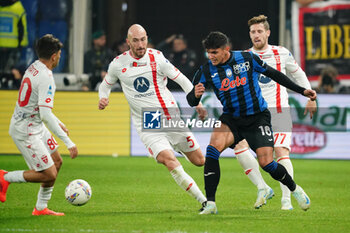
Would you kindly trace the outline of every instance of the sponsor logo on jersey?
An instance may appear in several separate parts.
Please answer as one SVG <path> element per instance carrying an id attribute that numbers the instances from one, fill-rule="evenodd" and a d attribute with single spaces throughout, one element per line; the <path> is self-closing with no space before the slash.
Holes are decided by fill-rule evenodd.
<path id="1" fill-rule="evenodd" d="M 291 144 L 291 149 L 292 147 L 291 153 L 298 154 L 306 154 L 319 151 L 320 150 L 327 145 L 327 135 L 320 129 L 316 127 L 308 125 L 298 124 L 293 124 L 293 128 Z"/>
<path id="2" fill-rule="evenodd" d="M 233 69 L 235 74 L 240 74 L 240 73 L 249 71 L 250 67 L 250 65 L 248 61 L 247 62 L 241 63 L 234 65 L 233 64 Z"/>
<path id="3" fill-rule="evenodd" d="M 231 69 L 226 69 L 225 73 L 226 71 L 226 76 L 228 77 L 232 77 L 232 73 Z"/>
<path id="4" fill-rule="evenodd" d="M 260 74 L 259 79 L 258 79 L 260 83 L 265 84 L 266 84 L 272 81 L 271 80 L 270 78 L 265 76 L 266 75 Z"/>
<path id="5" fill-rule="evenodd" d="M 149 88 L 150 84 L 148 80 L 144 77 L 139 77 L 135 79 L 133 84 L 134 84 L 135 91 L 136 89 L 137 91 L 142 93 L 146 92 Z"/>
<path id="6" fill-rule="evenodd" d="M 147 62 L 134 62 L 136 61 L 132 62 L 131 66 L 134 67 L 140 67 L 148 65 L 147 64 Z"/>
<path id="7" fill-rule="evenodd" d="M 246 77 L 239 78 L 241 77 L 237 76 L 236 75 L 236 79 L 231 80 L 228 78 L 223 79 L 221 85 L 220 91 L 226 91 L 230 89 L 231 88 L 240 87 L 238 86 L 245 85 L 246 83 Z"/>
<path id="8" fill-rule="evenodd" d="M 143 128 L 146 129 L 160 129 L 161 127 L 161 113 L 158 109 L 157 111 L 144 111 L 143 114 Z"/>

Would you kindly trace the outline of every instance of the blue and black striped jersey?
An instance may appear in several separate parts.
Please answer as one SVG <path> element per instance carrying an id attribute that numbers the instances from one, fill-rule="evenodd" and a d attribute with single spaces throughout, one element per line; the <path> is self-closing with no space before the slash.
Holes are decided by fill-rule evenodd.
<path id="1" fill-rule="evenodd" d="M 260 74 L 266 72 L 267 66 L 260 58 L 251 52 L 237 51 L 231 51 L 229 60 L 222 64 L 215 66 L 212 64 L 210 60 L 197 71 L 193 80 L 193 84 L 203 83 L 206 88 L 211 87 L 222 104 L 224 113 L 232 114 L 235 117 L 239 117 L 256 114 L 263 111 L 267 108 L 267 104 L 262 96 L 258 81 Z"/>

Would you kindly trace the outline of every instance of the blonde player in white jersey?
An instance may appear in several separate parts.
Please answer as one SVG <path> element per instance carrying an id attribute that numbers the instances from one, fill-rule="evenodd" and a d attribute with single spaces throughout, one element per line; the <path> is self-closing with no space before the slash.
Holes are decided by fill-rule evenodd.
<path id="1" fill-rule="evenodd" d="M 142 121 L 145 108 L 156 108 L 162 110 L 153 112 L 149 123 L 151 123 L 163 113 L 167 120 L 174 118 L 174 110 L 178 112 L 178 107 L 174 98 L 166 86 L 168 77 L 178 83 L 186 93 L 190 92 L 193 87 L 192 83 L 176 68 L 166 59 L 160 51 L 147 48 L 148 38 L 145 30 L 141 25 L 135 24 L 128 29 L 127 41 L 130 50 L 116 57 L 109 65 L 108 73 L 99 88 L 99 109 L 104 109 L 109 103 L 109 95 L 113 84 L 119 79 L 125 96 L 129 104 L 134 125 L 142 141 L 153 158 L 158 162 L 166 166 L 172 176 L 178 185 L 203 205 L 207 201 L 195 182 L 185 171 L 173 153 L 173 149 L 180 152 L 184 153 L 190 162 L 197 166 L 204 166 L 205 159 L 197 142 L 192 133 L 187 131 L 181 132 L 146 132 L 142 130 L 144 125 Z M 199 107 L 197 111 L 202 118 L 205 116 L 206 112 L 203 108 Z"/>
<path id="2" fill-rule="evenodd" d="M 22 154 L 30 170 L 25 171 L 21 170 L 8 172 L 0 169 L 0 201 L 5 203 L 7 189 L 10 183 L 19 183 L 26 182 L 41 183 L 37 201 L 34 209 L 31 215 L 49 215 L 62 216 L 64 213 L 55 212 L 47 208 L 48 201 L 50 200 L 56 178 L 62 163 L 62 159 L 57 149 L 58 146 L 54 138 L 48 130 L 48 128 L 65 143 L 69 151 L 71 158 L 75 158 L 79 154 L 76 145 L 72 142 L 68 136 L 68 130 L 65 126 L 52 112 L 55 90 L 55 84 L 52 69 L 58 65 L 63 44 L 49 33 L 38 40 L 36 47 L 36 51 L 39 59 L 29 66 L 24 75 L 20 89 L 17 103 L 11 120 L 9 132 L 18 149 Z"/>
<path id="3" fill-rule="evenodd" d="M 283 165 L 293 179 L 293 167 L 289 157 L 292 131 L 292 121 L 288 101 L 288 94 L 286 88 L 277 83 L 269 78 L 262 75 L 259 79 L 259 84 L 261 88 L 263 97 L 267 101 L 269 109 L 271 113 L 271 121 L 274 137 L 274 148 L 276 161 Z M 250 36 L 253 46 L 251 50 L 270 66 L 280 71 L 285 74 L 289 74 L 297 84 L 307 89 L 312 89 L 305 73 L 298 65 L 290 52 L 285 48 L 281 46 L 268 45 L 268 38 L 270 34 L 269 24 L 266 16 L 260 15 L 249 19 L 248 24 L 250 31 Z M 267 185 L 261 175 L 257 161 L 251 153 L 247 142 L 244 140 L 235 147 L 235 154 L 245 173 L 249 178 L 258 188 L 258 196 L 254 207 L 258 209 L 263 205 L 266 204 L 266 200 L 271 198 L 274 194 L 273 190 Z M 280 183 L 282 192 L 281 207 L 282 210 L 293 210 L 290 197 L 291 193 L 287 187 Z M 310 113 L 310 119 L 317 109 L 315 101 L 308 100 L 304 114 Z"/>

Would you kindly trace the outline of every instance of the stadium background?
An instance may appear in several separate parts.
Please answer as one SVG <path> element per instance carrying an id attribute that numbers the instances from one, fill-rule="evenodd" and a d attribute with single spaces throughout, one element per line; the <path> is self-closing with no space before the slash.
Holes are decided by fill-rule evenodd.
<path id="1" fill-rule="evenodd" d="M 79 78 L 82 73 L 83 52 L 91 47 L 91 32 L 103 28 L 106 32 L 108 45 L 111 46 L 113 42 L 125 38 L 127 28 L 133 23 L 138 23 L 144 26 L 153 42 L 159 42 L 171 34 L 178 33 L 184 34 L 188 38 L 189 47 L 193 48 L 201 59 L 205 59 L 200 40 L 212 30 L 219 30 L 228 34 L 232 41 L 233 49 L 245 49 L 251 46 L 247 25 L 247 20 L 253 16 L 263 14 L 268 15 L 272 33 L 268 41 L 272 44 L 281 44 L 288 47 L 292 47 L 288 34 L 288 27 L 282 25 L 292 19 L 291 1 L 266 0 L 268 1 L 250 0 L 240 2 L 238 6 L 235 1 L 187 1 L 183 0 L 169 1 L 151 0 L 147 1 L 135 0 L 57 0 L 53 1 L 35 0 L 21 0 L 27 12 L 29 46 L 23 50 L 22 57 L 29 65 L 35 39 L 47 33 L 51 33 L 57 36 L 65 44 L 60 65 L 55 71 L 55 75 L 58 89 L 55 99 L 54 113 L 70 128 L 72 140 L 79 146 L 80 155 L 146 155 L 146 151 L 142 152 L 143 146 L 132 128 L 129 109 L 126 101 L 122 93 L 112 93 L 110 108 L 105 111 L 97 111 L 98 96 L 96 92 L 77 92 L 78 86 L 64 86 L 62 79 L 69 74 Z M 340 130 L 335 126 L 323 128 L 311 122 L 303 123 L 314 126 L 327 134 L 336 134 L 343 140 L 337 140 L 337 151 L 343 154 L 347 153 L 348 147 L 345 142 L 350 139 L 349 130 L 349 96 L 335 96 L 331 98 L 319 96 L 322 100 L 331 99 L 323 108 L 332 110 L 327 115 L 341 114 L 344 124 Z M 0 154 L 17 154 L 18 152 L 8 133 L 8 127 L 17 96 L 17 92 L 0 90 Z M 318 158 L 317 153 L 328 148 L 331 142 L 326 140 L 324 145 L 317 150 L 301 149 L 303 152 L 292 155 L 299 158 Z M 345 30 L 341 39 L 344 43 L 344 51 L 350 51 L 349 36 Z M 338 157 L 331 153 L 327 156 L 319 158 L 350 158 L 350 155 Z M 349 64 L 349 58 L 344 54 L 338 61 Z M 342 74 L 344 84 L 349 80 L 349 74 Z M 178 94 L 179 98 L 183 99 L 184 95 Z M 208 143 L 203 140 L 202 147 Z M 338 109 L 333 112 L 334 106 Z M 65 145 L 60 141 L 61 147 Z M 332 40 L 326 43 L 332 44 Z M 61 149 L 62 154 L 66 151 Z M 347 20 L 346 25 L 350 24 Z"/>

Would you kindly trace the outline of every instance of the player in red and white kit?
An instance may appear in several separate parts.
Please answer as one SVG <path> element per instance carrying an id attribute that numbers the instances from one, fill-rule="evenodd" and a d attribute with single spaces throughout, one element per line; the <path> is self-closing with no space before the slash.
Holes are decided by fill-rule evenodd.
<path id="1" fill-rule="evenodd" d="M 271 121 L 274 137 L 274 145 L 275 157 L 278 163 L 282 164 L 287 170 L 289 174 L 293 177 L 293 167 L 289 157 L 292 131 L 292 122 L 288 100 L 288 94 L 286 88 L 280 85 L 268 77 L 261 75 L 259 79 L 259 84 L 264 98 L 267 102 L 271 115 Z M 299 85 L 307 89 L 312 89 L 305 73 L 296 62 L 289 50 L 281 46 L 268 45 L 268 38 L 270 34 L 269 24 L 266 16 L 260 15 L 249 20 L 248 24 L 250 31 L 250 36 L 253 46 L 250 50 L 257 54 L 264 61 L 270 66 L 285 74 L 287 74 Z M 235 153 L 238 160 L 245 171 L 245 173 L 249 178 L 258 188 L 258 196 L 255 204 L 255 208 L 259 208 L 266 203 L 266 200 L 271 198 L 274 194 L 273 190 L 266 184 L 260 173 L 258 163 L 250 151 L 247 142 L 244 140 L 235 147 Z M 293 210 L 290 197 L 291 193 L 287 187 L 280 183 L 282 192 L 281 207 L 282 210 Z M 317 109 L 315 101 L 309 100 L 305 108 L 305 113 L 310 112 L 311 119 Z"/>
<path id="2" fill-rule="evenodd" d="M 65 214 L 55 212 L 47 208 L 48 201 L 50 200 L 56 178 L 62 163 L 62 159 L 57 149 L 58 145 L 56 141 L 47 128 L 48 128 L 65 143 L 70 153 L 71 158 L 75 158 L 79 154 L 76 145 L 72 142 L 68 136 L 68 130 L 65 126 L 52 112 L 55 90 L 55 84 L 52 69 L 58 65 L 60 58 L 62 43 L 56 38 L 49 34 L 39 39 L 36 45 L 36 51 L 39 59 L 29 66 L 24 75 L 20 89 L 17 103 L 11 120 L 9 132 L 18 149 L 22 154 L 30 170 L 25 171 L 21 170 L 8 172 L 0 169 L 0 201 L 5 203 L 7 189 L 10 183 L 32 182 L 41 184 L 36 205 L 31 215 L 52 215 L 61 216 Z"/>
<path id="3" fill-rule="evenodd" d="M 159 162 L 165 165 L 178 185 L 202 204 L 205 203 L 206 199 L 195 182 L 185 171 L 173 153 L 173 149 L 182 153 L 195 165 L 202 166 L 205 160 L 198 143 L 191 132 L 187 130 L 183 131 L 169 132 L 155 132 L 151 130 L 147 131 L 143 130 L 145 127 L 143 120 L 146 113 L 146 109 L 159 109 L 159 110 L 147 113 L 151 116 L 148 123 L 153 124 L 158 124 L 161 114 L 167 121 L 177 118 L 176 113 L 179 114 L 176 101 L 166 86 L 168 77 L 178 83 L 187 94 L 193 89 L 192 83 L 176 68 L 166 59 L 160 51 L 153 49 L 147 49 L 147 34 L 145 30 L 142 26 L 135 24 L 130 27 L 128 31 L 127 42 L 130 48 L 130 50 L 116 57 L 109 65 L 108 73 L 99 88 L 99 109 L 103 109 L 109 104 L 108 100 L 112 85 L 119 79 L 125 96 L 129 104 L 134 125 L 142 141 L 148 150 L 151 156 Z M 196 109 L 203 118 L 207 111 L 200 107 Z"/>

